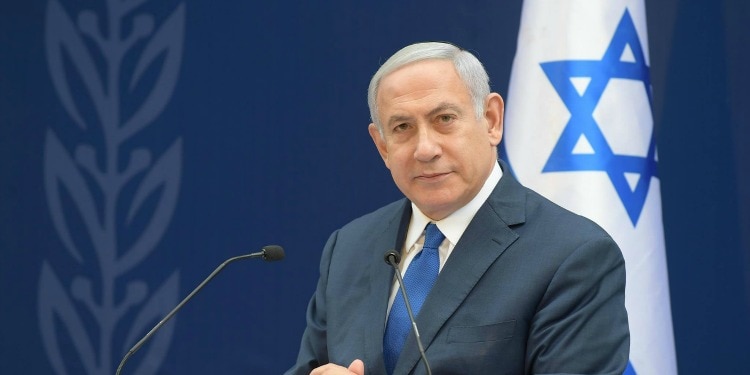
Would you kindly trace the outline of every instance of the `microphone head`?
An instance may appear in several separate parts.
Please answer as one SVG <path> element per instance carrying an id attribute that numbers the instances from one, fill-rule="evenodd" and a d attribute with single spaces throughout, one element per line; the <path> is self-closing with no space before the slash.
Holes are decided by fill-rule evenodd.
<path id="1" fill-rule="evenodd" d="M 263 248 L 263 259 L 266 261 L 275 261 L 284 259 L 285 255 L 284 251 L 282 247 L 278 245 L 268 245 Z"/>
<path id="2" fill-rule="evenodd" d="M 399 253 L 394 250 L 387 250 L 384 255 L 384 259 L 387 264 L 395 267 L 396 266 L 400 263 L 401 258 Z"/>

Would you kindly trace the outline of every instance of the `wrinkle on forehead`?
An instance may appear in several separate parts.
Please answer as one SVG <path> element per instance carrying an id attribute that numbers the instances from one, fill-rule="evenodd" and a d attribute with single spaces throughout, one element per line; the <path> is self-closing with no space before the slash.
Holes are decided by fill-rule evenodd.
<path id="1" fill-rule="evenodd" d="M 402 94 L 396 93 L 391 97 L 388 92 L 384 93 L 384 98 L 388 97 L 388 100 L 394 103 L 405 103 L 409 102 L 418 101 L 429 97 L 440 92 L 438 87 L 433 89 L 413 90 Z"/>

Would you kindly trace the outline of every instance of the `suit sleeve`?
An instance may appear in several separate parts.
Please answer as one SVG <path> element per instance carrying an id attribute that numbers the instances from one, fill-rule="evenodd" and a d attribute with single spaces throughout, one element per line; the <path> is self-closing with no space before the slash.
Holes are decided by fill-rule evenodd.
<path id="1" fill-rule="evenodd" d="M 328 363 L 327 331 L 326 292 L 328 281 L 329 269 L 331 261 L 333 249 L 335 245 L 338 232 L 334 232 L 328 240 L 321 257 L 320 268 L 320 274 L 316 290 L 309 303 L 306 315 L 306 328 L 302 337 L 298 357 L 295 365 L 284 374 L 289 375 L 307 375 L 315 368 L 321 365 Z"/>
<path id="2" fill-rule="evenodd" d="M 552 278 L 530 327 L 526 363 L 527 373 L 542 374 L 622 374 L 627 364 L 629 353 L 629 337 L 628 318 L 624 303 L 625 285 L 625 266 L 621 251 L 610 237 L 605 236 L 590 241 L 578 247 L 562 262 Z"/>

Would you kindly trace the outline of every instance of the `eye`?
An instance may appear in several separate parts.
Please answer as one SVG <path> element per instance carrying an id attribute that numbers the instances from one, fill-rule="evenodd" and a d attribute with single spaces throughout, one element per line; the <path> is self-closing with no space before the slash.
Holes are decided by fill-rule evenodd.
<path id="1" fill-rule="evenodd" d="M 395 134 L 396 133 L 402 132 L 408 129 L 409 125 L 406 123 L 400 123 L 392 128 L 392 130 Z"/>
<path id="2" fill-rule="evenodd" d="M 455 116 L 448 114 L 443 114 L 438 116 L 437 117 L 437 122 L 440 124 L 448 124 L 452 123 L 455 119 Z"/>

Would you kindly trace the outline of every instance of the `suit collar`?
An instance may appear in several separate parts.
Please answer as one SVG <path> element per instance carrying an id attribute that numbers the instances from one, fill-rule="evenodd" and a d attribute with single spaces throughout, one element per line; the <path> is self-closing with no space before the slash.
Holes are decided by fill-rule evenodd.
<path id="1" fill-rule="evenodd" d="M 504 161 L 499 160 L 499 164 L 503 170 L 503 176 L 488 199 L 487 204 L 506 225 L 511 226 L 524 223 L 526 219 L 525 207 L 527 190 L 513 176 L 509 167 Z"/>

